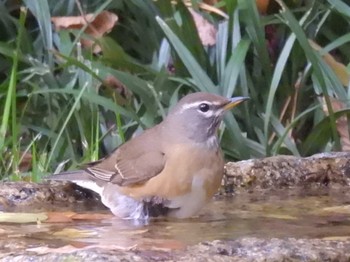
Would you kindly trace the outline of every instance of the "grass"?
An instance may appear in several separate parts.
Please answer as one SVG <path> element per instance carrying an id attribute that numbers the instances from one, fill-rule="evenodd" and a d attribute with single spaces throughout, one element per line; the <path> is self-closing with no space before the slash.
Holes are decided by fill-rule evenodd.
<path id="1" fill-rule="evenodd" d="M 17 2 L 7 1 L 0 3 L 0 29 L 4 32 L 0 37 L 0 172 L 3 179 L 39 181 L 46 174 L 69 168 L 74 168 L 82 163 L 100 158 L 131 137 L 133 133 L 150 127 L 162 120 L 170 108 L 185 94 L 196 91 L 207 91 L 227 96 L 250 96 L 252 100 L 235 109 L 232 114 L 227 115 L 220 131 L 221 145 L 228 160 L 236 160 L 284 154 L 307 156 L 315 153 L 344 149 L 339 136 L 336 122 L 338 118 L 349 114 L 349 90 L 350 6 L 343 1 L 338 0 L 326 1 L 271 1 L 267 13 L 262 15 L 259 11 L 254 0 L 218 1 L 217 5 L 227 14 L 228 20 L 214 13 L 207 13 L 201 9 L 200 1 L 192 1 L 193 7 L 217 28 L 216 45 L 203 47 L 191 14 L 183 2 L 141 0 L 79 1 L 27 0 L 20 7 Z M 120 17 L 117 26 L 107 35 L 96 40 L 103 52 L 97 55 L 91 49 L 82 47 L 79 40 L 84 34 L 84 29 L 73 29 L 56 32 L 51 23 L 51 17 L 77 15 L 81 12 L 98 14 L 107 9 Z M 329 53 L 346 67 L 329 63 L 323 56 Z M 338 112 L 334 109 L 332 97 L 344 104 L 344 108 Z M 107 83 L 106 78 L 112 76 L 120 82 Z M 318 50 L 313 47 L 310 40 L 325 48 Z"/>

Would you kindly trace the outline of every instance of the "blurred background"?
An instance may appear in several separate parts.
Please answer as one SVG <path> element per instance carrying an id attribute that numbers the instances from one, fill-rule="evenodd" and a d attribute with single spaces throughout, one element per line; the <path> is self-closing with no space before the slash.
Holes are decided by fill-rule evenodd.
<path id="1" fill-rule="evenodd" d="M 331 0 L 305 1 L 285 0 L 199 0 L 185 1 L 153 0 L 23 0 L 0 0 L 0 175 L 2 179 L 36 181 L 53 172 L 76 167 L 81 164 L 103 157 L 134 134 L 159 123 L 175 103 L 185 94 L 197 91 L 205 91 L 226 96 L 250 96 L 251 100 L 234 109 L 226 118 L 220 129 L 221 145 L 227 160 L 238 160 L 283 154 L 306 156 L 321 152 L 350 150 L 349 129 L 350 65 L 350 1 Z"/>

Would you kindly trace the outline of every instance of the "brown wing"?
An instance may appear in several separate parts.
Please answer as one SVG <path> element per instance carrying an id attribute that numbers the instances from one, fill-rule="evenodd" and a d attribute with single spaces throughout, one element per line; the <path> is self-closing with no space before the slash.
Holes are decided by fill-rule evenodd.
<path id="1" fill-rule="evenodd" d="M 104 181 L 109 182 L 123 186 L 145 182 L 149 179 L 157 175 L 163 170 L 165 163 L 165 156 L 161 149 L 161 145 L 159 142 L 159 137 L 154 135 L 154 133 L 150 136 L 148 131 L 124 144 L 116 150 L 109 156 L 96 162 L 89 164 L 86 171 L 95 178 Z"/>

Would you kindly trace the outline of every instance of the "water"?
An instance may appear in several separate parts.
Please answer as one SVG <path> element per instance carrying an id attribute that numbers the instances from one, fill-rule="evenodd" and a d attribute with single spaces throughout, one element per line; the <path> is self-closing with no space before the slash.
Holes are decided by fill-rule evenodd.
<path id="1" fill-rule="evenodd" d="M 136 246 L 140 248 L 177 249 L 201 242 L 217 239 L 232 239 L 251 236 L 266 238 L 279 237 L 338 239 L 350 236 L 350 194 L 348 189 L 340 190 L 317 189 L 313 190 L 285 191 L 266 194 L 246 193 L 232 197 L 218 197 L 205 207 L 197 217 L 183 220 L 171 220 L 162 218 L 154 219 L 147 225 L 130 221 L 124 221 L 108 215 L 108 210 L 79 211 L 88 215 L 96 213 L 106 214 L 106 218 L 99 220 L 86 219 L 71 222 L 51 223 L 26 223 L 22 224 L 6 223 L 0 224 L 0 248 L 6 248 L 3 243 L 11 243 L 21 249 L 42 247 L 57 248 L 69 245 L 76 248 L 89 246 L 131 248 Z M 12 251 L 17 247 L 12 246 Z"/>

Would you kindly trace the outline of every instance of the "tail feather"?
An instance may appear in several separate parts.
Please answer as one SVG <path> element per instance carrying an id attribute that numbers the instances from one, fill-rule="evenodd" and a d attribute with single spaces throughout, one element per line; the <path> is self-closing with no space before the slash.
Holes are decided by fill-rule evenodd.
<path id="1" fill-rule="evenodd" d="M 91 177 L 86 171 L 82 170 L 75 170 L 73 171 L 68 171 L 46 177 L 47 180 L 57 180 L 75 181 L 87 181 L 91 180 Z"/>
<path id="2" fill-rule="evenodd" d="M 90 175 L 86 171 L 82 170 L 77 170 L 73 171 L 69 171 L 56 174 L 47 177 L 46 179 L 49 180 L 70 181 L 84 188 L 86 188 L 95 192 L 101 195 L 103 190 L 103 185 L 97 181 Z"/>

